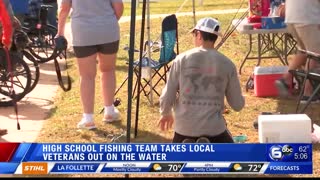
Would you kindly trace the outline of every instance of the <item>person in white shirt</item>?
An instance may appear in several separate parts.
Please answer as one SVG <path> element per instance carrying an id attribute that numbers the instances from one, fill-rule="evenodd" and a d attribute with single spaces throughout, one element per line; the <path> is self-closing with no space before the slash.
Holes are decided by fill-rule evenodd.
<path id="1" fill-rule="evenodd" d="M 159 125 L 162 130 L 168 130 L 175 122 L 175 132 L 172 143 L 189 143 L 193 141 L 200 143 L 233 143 L 233 138 L 226 126 L 226 122 L 223 116 L 224 108 L 224 101 L 225 97 L 230 106 L 236 111 L 240 111 L 244 106 L 245 102 L 240 85 L 235 64 L 230 59 L 219 52 L 215 49 L 214 45 L 218 37 L 220 28 L 220 24 L 216 19 L 210 18 L 204 18 L 199 20 L 192 32 L 194 37 L 194 43 L 196 47 L 177 56 L 170 69 L 168 80 L 164 88 L 160 97 L 160 116 Z"/>
<path id="2" fill-rule="evenodd" d="M 297 42 L 300 49 L 318 54 L 320 54 L 320 0 L 287 0 L 282 8 L 279 8 L 278 14 L 281 16 L 285 16 L 285 21 L 287 25 L 290 32 Z M 289 85 L 292 78 L 292 74 L 288 72 L 283 75 L 283 77 L 275 82 L 276 86 L 278 89 L 281 96 L 289 96 Z M 307 55 L 303 53 L 298 52 L 293 59 L 289 64 L 289 70 L 293 70 L 297 69 L 307 62 Z M 304 95 L 302 98 L 300 103 L 306 103 L 311 94 L 312 94 L 313 88 L 310 82 L 307 81 L 304 88 Z M 310 66 L 310 70 L 317 67 L 318 63 L 311 59 Z M 318 97 L 314 97 L 311 102 L 314 103 L 319 101 Z"/>

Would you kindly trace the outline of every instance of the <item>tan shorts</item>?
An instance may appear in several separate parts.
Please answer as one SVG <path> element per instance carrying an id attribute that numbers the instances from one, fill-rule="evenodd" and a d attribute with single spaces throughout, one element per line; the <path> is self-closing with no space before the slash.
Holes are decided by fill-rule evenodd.
<path id="1" fill-rule="evenodd" d="M 292 35 L 297 41 L 299 48 L 312 52 L 319 54 L 320 54 L 320 25 L 313 25 L 293 24 L 288 24 L 287 26 L 289 31 Z"/>

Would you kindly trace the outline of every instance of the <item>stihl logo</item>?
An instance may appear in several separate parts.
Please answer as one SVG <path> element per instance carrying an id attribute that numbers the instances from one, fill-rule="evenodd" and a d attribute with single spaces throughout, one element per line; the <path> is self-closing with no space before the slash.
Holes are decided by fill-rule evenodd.
<path id="1" fill-rule="evenodd" d="M 22 174 L 47 174 L 48 169 L 47 164 L 48 163 L 23 163 L 22 166 Z"/>

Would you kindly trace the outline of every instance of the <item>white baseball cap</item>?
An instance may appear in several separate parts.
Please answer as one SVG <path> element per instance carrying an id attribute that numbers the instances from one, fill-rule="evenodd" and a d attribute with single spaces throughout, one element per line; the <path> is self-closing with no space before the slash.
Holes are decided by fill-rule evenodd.
<path id="1" fill-rule="evenodd" d="M 194 32 L 192 31 L 197 30 L 205 32 L 214 34 L 218 36 L 222 36 L 222 35 L 219 31 L 220 29 L 220 25 L 219 21 L 215 19 L 210 17 L 205 17 L 207 18 L 203 18 L 198 21 L 196 25 L 190 32 Z M 218 31 L 215 30 L 218 25 L 219 29 Z"/>

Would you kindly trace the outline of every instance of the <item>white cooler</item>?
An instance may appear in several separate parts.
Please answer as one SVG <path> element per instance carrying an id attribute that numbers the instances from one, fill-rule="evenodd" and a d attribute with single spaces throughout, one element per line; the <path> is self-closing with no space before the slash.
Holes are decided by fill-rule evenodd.
<path id="1" fill-rule="evenodd" d="M 258 124 L 259 142 L 262 143 L 311 143 L 311 136 L 312 130 L 311 119 L 305 114 L 278 114 L 276 115 L 259 115 L 258 120 Z"/>

